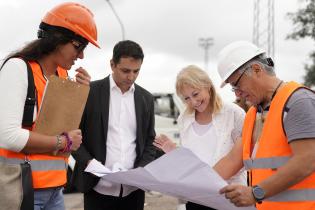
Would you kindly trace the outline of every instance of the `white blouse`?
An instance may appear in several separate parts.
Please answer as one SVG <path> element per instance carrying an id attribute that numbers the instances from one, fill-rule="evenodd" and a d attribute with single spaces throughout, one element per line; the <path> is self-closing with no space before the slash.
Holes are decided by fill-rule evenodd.
<path id="1" fill-rule="evenodd" d="M 13 58 L 8 61 L 3 67 L 0 72 L 0 136 L 0 148 L 2 148 L 17 152 L 21 151 L 25 146 L 28 140 L 29 136 L 29 131 L 22 128 L 22 121 L 25 101 L 27 93 L 28 82 L 27 75 L 27 68 L 26 63 L 22 60 L 17 58 Z"/>
<path id="2" fill-rule="evenodd" d="M 179 116 L 178 120 L 180 128 L 180 145 L 191 150 L 202 160 L 212 167 L 218 161 L 228 153 L 233 147 L 238 137 L 241 137 L 243 123 L 245 116 L 245 112 L 237 105 L 233 103 L 224 103 L 222 108 L 219 113 L 212 117 L 212 123 L 208 125 L 211 126 L 207 132 L 202 135 L 198 135 L 192 125 L 196 122 L 195 119 L 195 113 L 189 114 L 185 114 L 185 112 Z M 242 169 L 234 176 L 227 182 L 247 185 L 246 173 L 244 169 Z"/>
<path id="3" fill-rule="evenodd" d="M 181 139 L 181 145 L 186 148 L 188 148 L 201 160 L 211 166 L 215 165 L 214 158 L 210 158 L 215 154 L 218 142 L 217 141 L 218 136 L 217 136 L 215 127 L 214 126 L 212 122 L 206 125 L 202 125 L 198 124 L 195 120 L 195 122 L 193 122 L 190 129 L 189 128 L 189 132 L 185 132 L 185 138 Z"/>

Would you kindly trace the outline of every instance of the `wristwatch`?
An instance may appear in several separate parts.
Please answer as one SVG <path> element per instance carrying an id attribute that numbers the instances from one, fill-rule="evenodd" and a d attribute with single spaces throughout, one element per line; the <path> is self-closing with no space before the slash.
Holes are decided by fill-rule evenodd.
<path id="1" fill-rule="evenodd" d="M 260 186 L 256 185 L 252 187 L 252 193 L 255 199 L 258 204 L 261 204 L 263 199 L 265 198 L 265 192 Z"/>

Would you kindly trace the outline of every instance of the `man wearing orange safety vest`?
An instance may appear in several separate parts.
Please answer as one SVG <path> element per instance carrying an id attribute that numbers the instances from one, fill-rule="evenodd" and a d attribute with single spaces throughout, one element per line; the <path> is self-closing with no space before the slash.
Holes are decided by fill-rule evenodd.
<path id="1" fill-rule="evenodd" d="M 246 41 L 237 41 L 226 46 L 219 54 L 218 70 L 223 82 L 222 87 L 227 83 L 231 85 L 235 95 L 244 99 L 254 105 L 247 112 L 243 127 L 242 140 L 237 143 L 230 153 L 217 163 L 214 168 L 225 180 L 238 171 L 243 165 L 248 170 L 250 186 L 228 185 L 219 191 L 236 206 L 248 206 L 256 204 L 258 210 L 308 210 L 315 209 L 315 95 L 313 91 L 295 82 L 284 82 L 275 76 L 273 60 L 267 57 L 265 51 Z"/>
<path id="2" fill-rule="evenodd" d="M 29 43 L 20 50 L 10 54 L 2 65 L 0 70 L 0 96 L 1 100 L 0 107 L 0 163 L 8 163 L 18 165 L 27 160 L 32 168 L 32 178 L 34 193 L 30 193 L 28 198 L 23 197 L 17 204 L 20 210 L 43 209 L 48 210 L 65 209 L 62 189 L 66 182 L 67 159 L 64 154 L 78 149 L 82 141 L 81 130 L 77 129 L 69 131 L 65 130 L 62 134 L 55 136 L 44 135 L 33 131 L 35 120 L 39 111 L 46 83 L 51 75 L 56 75 L 66 80 L 68 70 L 72 67 L 77 59 L 83 59 L 85 48 L 89 42 L 98 47 L 96 25 L 91 11 L 84 6 L 76 3 L 62 3 L 46 13 L 40 24 L 38 34 L 38 38 Z M 90 77 L 86 70 L 80 67 L 76 71 L 76 82 L 85 85 L 89 85 Z M 8 201 L 0 200 L 0 209 L 17 209 Z M 1 181 L 0 186 L 3 190 L 5 186 L 1 186 Z"/>

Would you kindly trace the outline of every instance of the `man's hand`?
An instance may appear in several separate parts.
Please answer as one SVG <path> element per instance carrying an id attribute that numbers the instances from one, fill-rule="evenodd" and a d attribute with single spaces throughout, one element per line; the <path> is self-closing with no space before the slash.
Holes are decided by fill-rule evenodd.
<path id="1" fill-rule="evenodd" d="M 226 198 L 230 200 L 230 202 L 234 204 L 235 206 L 240 207 L 251 206 L 255 204 L 256 202 L 253 196 L 252 192 L 252 188 L 247 186 L 239 185 L 228 185 L 220 190 L 220 194 L 222 194 L 224 193 Z"/>

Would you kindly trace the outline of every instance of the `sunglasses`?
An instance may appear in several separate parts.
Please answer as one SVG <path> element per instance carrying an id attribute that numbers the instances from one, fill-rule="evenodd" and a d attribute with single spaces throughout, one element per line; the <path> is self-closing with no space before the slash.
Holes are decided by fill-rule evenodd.
<path id="1" fill-rule="evenodd" d="M 71 42 L 74 47 L 78 53 L 80 53 L 86 48 L 87 44 L 84 44 L 80 42 L 75 40 L 71 40 Z"/>

